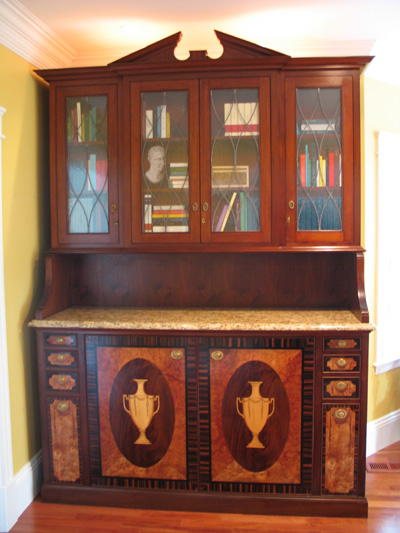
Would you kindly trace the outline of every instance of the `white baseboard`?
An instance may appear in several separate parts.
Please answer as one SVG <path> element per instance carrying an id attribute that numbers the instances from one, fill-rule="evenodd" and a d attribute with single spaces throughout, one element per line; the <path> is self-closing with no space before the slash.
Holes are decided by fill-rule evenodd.
<path id="1" fill-rule="evenodd" d="M 400 441 L 400 409 L 399 409 L 367 424 L 367 448 L 366 453 L 367 457 L 388 446 Z"/>
<path id="2" fill-rule="evenodd" d="M 20 516 L 32 502 L 39 492 L 43 481 L 42 459 L 42 451 L 39 451 L 10 481 L 6 486 L 0 487 L 0 533 L 7 533 L 15 524 Z"/>

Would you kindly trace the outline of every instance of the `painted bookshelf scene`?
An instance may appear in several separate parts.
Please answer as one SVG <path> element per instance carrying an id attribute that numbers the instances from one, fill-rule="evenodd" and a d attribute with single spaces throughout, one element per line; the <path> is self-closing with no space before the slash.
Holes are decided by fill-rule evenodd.
<path id="1" fill-rule="evenodd" d="M 258 89 L 247 88 L 243 89 L 224 89 L 211 90 L 211 200 L 211 219 L 213 232 L 247 232 L 260 231 L 260 175 L 259 152 L 259 104 Z"/>
<path id="2" fill-rule="evenodd" d="M 67 158 L 68 212 L 68 232 L 75 234 L 109 233 L 108 200 L 108 129 L 107 124 L 108 102 L 107 95 L 94 96 L 72 97 L 66 98 Z"/>
<path id="3" fill-rule="evenodd" d="M 188 114 L 188 91 L 162 91 L 160 92 L 145 92 L 141 93 L 142 115 L 142 232 L 147 233 L 189 233 L 189 152 L 188 129 L 189 125 Z"/>
<path id="4" fill-rule="evenodd" d="M 297 228 L 301 231 L 342 230 L 342 160 L 341 137 L 341 88 L 297 88 L 296 93 L 296 125 L 297 147 Z"/>

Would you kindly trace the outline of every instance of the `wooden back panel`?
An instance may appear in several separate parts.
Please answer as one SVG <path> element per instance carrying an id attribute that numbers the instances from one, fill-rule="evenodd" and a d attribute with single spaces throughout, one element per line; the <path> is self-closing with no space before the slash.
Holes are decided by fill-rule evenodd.
<path id="1" fill-rule="evenodd" d="M 211 253 L 205 254 L 181 253 L 149 254 L 70 254 L 49 256 L 47 263 L 47 281 L 44 300 L 38 318 L 43 318 L 68 306 L 174 307 L 191 308 L 293 308 L 350 309 L 360 314 L 360 290 L 357 272 L 358 263 L 353 252 L 333 252 L 300 253 Z"/>

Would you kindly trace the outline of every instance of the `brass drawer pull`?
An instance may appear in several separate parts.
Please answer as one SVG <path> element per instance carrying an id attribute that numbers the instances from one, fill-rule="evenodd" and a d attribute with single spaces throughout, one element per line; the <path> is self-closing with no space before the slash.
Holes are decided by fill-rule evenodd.
<path id="1" fill-rule="evenodd" d="M 341 368 L 345 368 L 347 365 L 347 360 L 343 358 L 339 358 L 337 361 L 337 366 L 339 366 Z"/>
<path id="2" fill-rule="evenodd" d="M 215 350 L 211 352 L 211 357 L 216 361 L 217 361 L 221 360 L 224 356 L 223 352 L 219 350 Z"/>
<path id="3" fill-rule="evenodd" d="M 336 388 L 339 392 L 343 392 L 346 388 L 347 386 L 345 382 L 341 381 L 336 383 L 335 384 Z"/>

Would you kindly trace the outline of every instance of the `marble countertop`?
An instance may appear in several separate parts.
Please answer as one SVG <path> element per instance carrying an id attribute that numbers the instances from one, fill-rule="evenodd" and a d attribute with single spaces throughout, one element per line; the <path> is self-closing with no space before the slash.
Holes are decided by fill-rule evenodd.
<path id="1" fill-rule="evenodd" d="M 194 309 L 130 308 L 95 308 L 78 307 L 67 309 L 42 320 L 32 320 L 28 326 L 39 328 L 103 329 L 116 330 L 166 330 L 189 331 L 341 331 L 372 331 L 375 327 L 369 323 L 361 323 L 349 310 L 297 310 L 237 309 Z"/>

